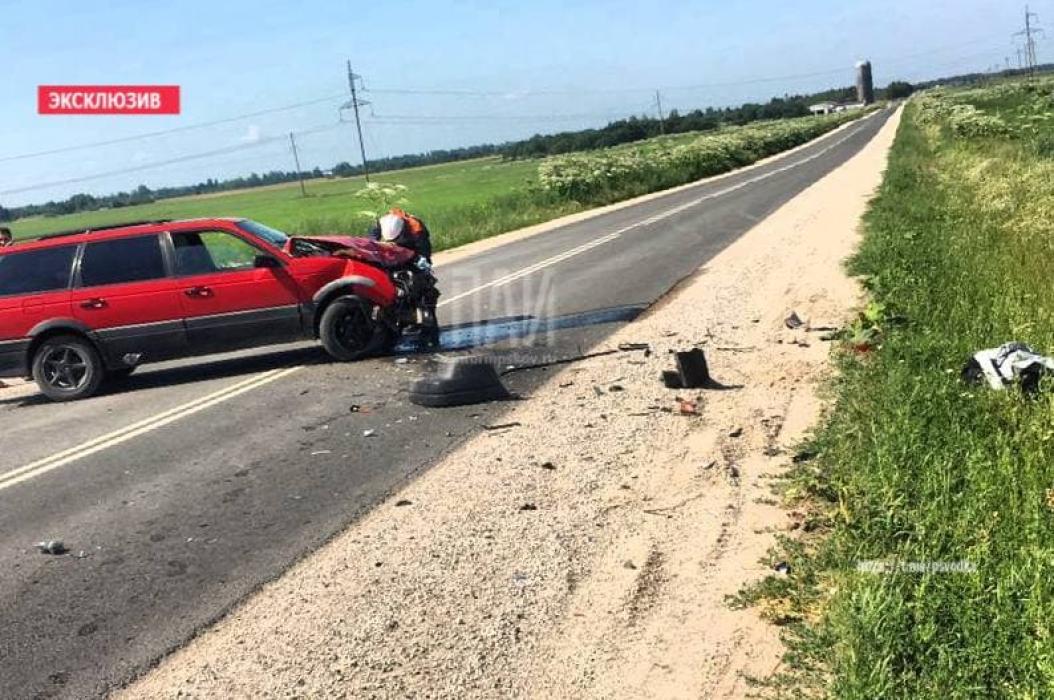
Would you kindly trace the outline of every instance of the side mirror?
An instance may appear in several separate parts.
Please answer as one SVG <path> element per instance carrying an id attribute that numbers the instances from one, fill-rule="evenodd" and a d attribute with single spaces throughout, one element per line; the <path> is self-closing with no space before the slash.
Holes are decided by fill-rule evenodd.
<path id="1" fill-rule="evenodd" d="M 253 264 L 254 268 L 277 268 L 281 267 L 281 262 L 275 258 L 269 255 L 260 254 L 255 256 Z"/>

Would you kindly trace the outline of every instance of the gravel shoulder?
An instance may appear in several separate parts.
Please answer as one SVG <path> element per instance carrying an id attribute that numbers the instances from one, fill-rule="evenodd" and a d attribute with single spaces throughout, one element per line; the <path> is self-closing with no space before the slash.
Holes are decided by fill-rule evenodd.
<path id="1" fill-rule="evenodd" d="M 771 501 L 771 478 L 787 467 L 791 447 L 816 422 L 822 407 L 815 390 L 829 371 L 829 347 L 811 327 L 841 324 L 858 300 L 859 290 L 841 266 L 856 245 L 858 221 L 879 182 L 900 113 L 859 154 L 760 223 L 647 313 L 608 339 L 601 349 L 624 343 L 650 343 L 651 353 L 619 352 L 566 367 L 507 415 L 517 426 L 485 433 L 463 445 L 352 527 L 259 592 L 117 697 L 124 698 L 217 697 L 744 697 L 747 675 L 766 677 L 779 666 L 779 629 L 760 620 L 754 611 L 729 610 L 723 598 L 769 572 L 760 562 L 778 531 L 794 528 L 792 518 Z M 715 378 L 732 389 L 700 392 L 663 389 L 657 376 L 673 364 L 669 351 L 703 347 Z M 699 415 L 680 415 L 676 398 L 697 400 Z M 791 331 L 782 322 L 793 309 L 808 325 Z"/>

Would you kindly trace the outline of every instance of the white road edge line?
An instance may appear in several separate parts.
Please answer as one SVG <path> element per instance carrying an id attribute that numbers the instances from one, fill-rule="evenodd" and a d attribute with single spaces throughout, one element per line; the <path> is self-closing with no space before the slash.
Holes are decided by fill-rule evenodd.
<path id="1" fill-rule="evenodd" d="M 146 433 L 304 369 L 302 364 L 288 368 L 269 371 L 137 422 L 0 475 L 0 491 Z M 437 306 L 443 306 L 486 289 L 502 286 L 617 239 L 628 231 L 655 223 L 706 201 L 719 197 L 817 159 L 859 133 L 863 127 L 857 127 L 843 137 L 810 156 L 677 206 L 509 274 L 446 299 Z M 862 118 L 869 119 L 880 112 Z"/>
<path id="2" fill-rule="evenodd" d="M 743 181 L 739 183 L 699 197 L 650 217 L 624 227 L 606 235 L 512 273 L 470 289 L 441 301 L 437 306 L 444 306 L 481 291 L 506 285 L 535 272 L 552 266 L 611 241 L 618 239 L 623 233 L 655 223 L 705 202 L 725 195 L 810 162 L 826 154 L 860 132 L 864 126 L 858 126 L 843 137 L 809 156 Z M 876 112 L 862 118 L 861 122 L 880 113 Z"/>
<path id="3" fill-rule="evenodd" d="M 103 450 L 120 444 L 140 435 L 169 424 L 289 375 L 303 368 L 303 365 L 269 371 L 156 415 L 79 445 L 34 462 L 0 476 L 0 491 Z"/>

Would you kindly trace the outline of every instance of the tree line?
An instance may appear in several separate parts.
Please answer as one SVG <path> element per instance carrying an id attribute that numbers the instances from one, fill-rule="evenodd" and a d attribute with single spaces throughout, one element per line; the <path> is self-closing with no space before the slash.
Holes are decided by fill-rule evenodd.
<path id="1" fill-rule="evenodd" d="M 809 115 L 809 105 L 819 102 L 850 102 L 855 100 L 855 88 L 843 87 L 806 95 L 776 97 L 765 103 L 748 103 L 734 107 L 698 109 L 683 113 L 673 109 L 662 121 L 656 116 L 635 116 L 610 122 L 603 127 L 543 135 L 538 134 L 526 139 L 499 144 L 488 144 L 388 157 L 369 161 L 370 172 L 382 172 L 497 155 L 507 159 L 535 158 L 575 151 L 592 150 L 655 137 L 662 133 L 672 134 L 715 129 L 722 124 L 742 125 L 760 120 L 782 119 Z M 81 192 L 63 200 L 6 208 L 0 205 L 0 223 L 31 216 L 54 216 L 107 208 L 116 209 L 170 198 L 213 193 L 296 181 L 301 175 L 310 180 L 329 176 L 348 177 L 363 174 L 363 167 L 342 160 L 327 173 L 319 168 L 303 172 L 276 170 L 220 180 L 211 177 L 196 184 L 155 188 L 140 185 L 133 190 L 97 196 Z M 905 97 L 914 89 L 908 82 L 896 81 L 876 95 L 879 99 Z"/>

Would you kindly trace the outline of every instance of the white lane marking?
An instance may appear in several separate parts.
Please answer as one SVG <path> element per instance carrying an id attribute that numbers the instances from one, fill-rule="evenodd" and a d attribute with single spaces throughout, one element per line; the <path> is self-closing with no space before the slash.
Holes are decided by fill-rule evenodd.
<path id="1" fill-rule="evenodd" d="M 287 376 L 303 368 L 303 365 L 269 371 L 137 422 L 125 427 L 36 461 L 10 472 L 0 475 L 0 491 L 111 447 L 121 444 L 133 438 L 161 427 Z"/>
<path id="2" fill-rule="evenodd" d="M 301 370 L 303 365 L 269 371 L 138 422 L 0 475 L 0 491 L 156 429 Z M 617 239 L 628 231 L 655 223 L 709 200 L 717 198 L 817 159 L 859 133 L 863 129 L 861 125 L 843 137 L 810 156 L 709 194 L 704 195 L 566 251 L 444 300 L 439 306 L 451 303 L 482 290 L 507 284 Z M 863 119 L 875 116 L 877 112 Z"/>
<path id="3" fill-rule="evenodd" d="M 441 301 L 437 306 L 444 306 L 481 291 L 506 285 L 533 273 L 554 265 L 616 239 L 628 231 L 653 224 L 698 205 L 703 202 L 720 197 L 810 162 L 826 154 L 860 132 L 865 127 L 859 126 L 843 137 L 809 156 L 714 192 L 699 197 L 622 228 L 603 236 L 517 271 L 470 289 Z M 881 112 L 876 112 L 863 118 L 868 120 Z"/>

